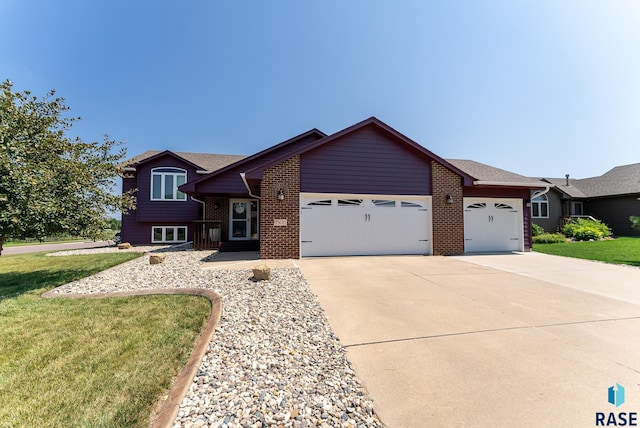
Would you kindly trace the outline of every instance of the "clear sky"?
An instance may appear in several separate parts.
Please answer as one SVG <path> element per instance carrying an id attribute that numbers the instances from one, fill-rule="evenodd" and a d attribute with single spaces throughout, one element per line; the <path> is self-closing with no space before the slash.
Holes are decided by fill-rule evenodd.
<path id="1" fill-rule="evenodd" d="M 617 165 L 640 162 L 640 0 L 515 0 L 378 1 L 374 0 L 268 1 L 0 0 L 0 80 L 11 79 L 16 90 L 28 89 L 39 95 L 54 87 L 82 120 L 71 131 L 85 140 L 100 140 L 105 133 L 126 143 L 129 157 L 149 149 L 218 153 L 251 154 L 315 127 L 330 134 L 373 115 L 442 157 L 471 159 L 525 175 L 581 178 L 599 175 Z"/>

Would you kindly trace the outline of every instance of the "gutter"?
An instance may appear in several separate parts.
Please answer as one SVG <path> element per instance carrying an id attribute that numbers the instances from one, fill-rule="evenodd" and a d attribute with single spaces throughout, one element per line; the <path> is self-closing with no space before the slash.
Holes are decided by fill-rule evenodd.
<path id="1" fill-rule="evenodd" d="M 243 182 L 246 188 L 249 195 L 250 196 L 259 200 L 260 200 L 260 197 L 256 195 L 252 194 L 251 190 L 246 178 L 246 174 L 243 172 L 241 172 L 240 175 Z"/>
<path id="2" fill-rule="evenodd" d="M 537 188 L 546 187 L 545 194 L 549 189 L 548 185 L 537 182 L 528 183 L 524 182 L 513 182 L 495 181 L 491 181 L 477 180 L 473 181 L 473 185 L 503 186 L 516 187 L 524 187 L 533 188 L 531 187 Z"/>

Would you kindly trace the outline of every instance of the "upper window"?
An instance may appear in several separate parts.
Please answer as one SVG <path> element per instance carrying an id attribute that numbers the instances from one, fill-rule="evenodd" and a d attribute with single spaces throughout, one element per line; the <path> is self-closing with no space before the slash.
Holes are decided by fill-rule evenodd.
<path id="1" fill-rule="evenodd" d="M 531 203 L 532 217 L 535 218 L 549 218 L 548 205 L 548 199 L 546 194 L 543 194 L 532 199 Z"/>
<path id="2" fill-rule="evenodd" d="M 172 167 L 161 167 L 152 169 L 151 196 L 151 200 L 175 200 L 182 201 L 186 200 L 186 195 L 182 192 L 178 191 L 178 187 L 185 183 L 187 175 L 186 170 Z"/>

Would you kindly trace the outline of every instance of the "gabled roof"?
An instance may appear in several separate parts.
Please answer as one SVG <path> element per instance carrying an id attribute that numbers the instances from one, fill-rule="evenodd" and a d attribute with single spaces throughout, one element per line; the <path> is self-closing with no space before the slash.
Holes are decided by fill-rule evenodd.
<path id="1" fill-rule="evenodd" d="M 179 157 L 198 169 L 208 172 L 213 172 L 247 157 L 243 155 L 211 154 L 201 153 L 179 152 L 150 150 L 142 153 L 124 162 L 123 165 L 127 167 L 133 167 L 152 160 L 167 154 Z"/>
<path id="2" fill-rule="evenodd" d="M 585 198 L 615 196 L 630 194 L 640 194 L 640 163 L 634 163 L 615 167 L 600 176 L 582 179 L 569 179 L 569 186 L 566 185 L 566 178 L 544 178 L 545 181 L 556 184 L 556 188 L 571 197 L 578 198 Z"/>
<path id="3" fill-rule="evenodd" d="M 224 173 L 232 169 L 252 162 L 262 157 L 270 154 L 279 150 L 288 153 L 287 147 L 307 137 L 315 137 L 319 139 L 326 137 L 326 134 L 315 128 L 270 147 L 255 154 L 241 159 L 233 163 L 229 164 L 198 179 L 190 181 L 181 186 L 180 189 L 185 192 L 194 192 L 197 184 Z"/>
<path id="4" fill-rule="evenodd" d="M 465 179 L 465 184 L 470 184 L 473 177 L 448 162 L 409 138 L 375 117 L 371 117 L 362 121 L 307 145 L 297 148 L 297 150 L 284 154 L 279 157 L 271 159 L 254 167 L 246 172 L 248 178 L 261 178 L 263 171 L 267 168 L 282 162 L 293 156 L 302 154 L 334 141 L 367 126 L 373 125 L 381 129 L 418 152 L 440 163 L 449 169 L 457 173 Z"/>
<path id="5" fill-rule="evenodd" d="M 538 182 L 538 180 L 478 162 L 470 160 L 454 159 L 447 159 L 448 162 L 475 178 L 474 183 L 480 185 L 484 184 L 489 186 L 490 184 L 497 185 L 531 187 L 542 187 L 545 185 Z"/>

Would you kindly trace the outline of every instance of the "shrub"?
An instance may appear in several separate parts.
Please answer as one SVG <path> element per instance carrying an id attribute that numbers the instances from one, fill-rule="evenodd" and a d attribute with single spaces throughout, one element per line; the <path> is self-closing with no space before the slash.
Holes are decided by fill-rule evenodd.
<path id="1" fill-rule="evenodd" d="M 630 216 L 629 219 L 630 220 L 632 224 L 631 227 L 636 230 L 640 230 L 640 216 Z"/>
<path id="2" fill-rule="evenodd" d="M 580 241 L 591 240 L 598 240 L 611 235 L 612 233 L 609 227 L 600 221 L 581 218 L 578 218 L 577 220 L 569 222 L 563 227 L 562 232 L 567 236 Z"/>
<path id="3" fill-rule="evenodd" d="M 532 236 L 537 236 L 541 235 L 545 233 L 544 229 L 540 226 L 536 224 L 532 224 Z"/>
<path id="4" fill-rule="evenodd" d="M 544 233 L 533 237 L 533 243 L 562 243 L 566 242 L 566 237 L 559 233 Z"/>

